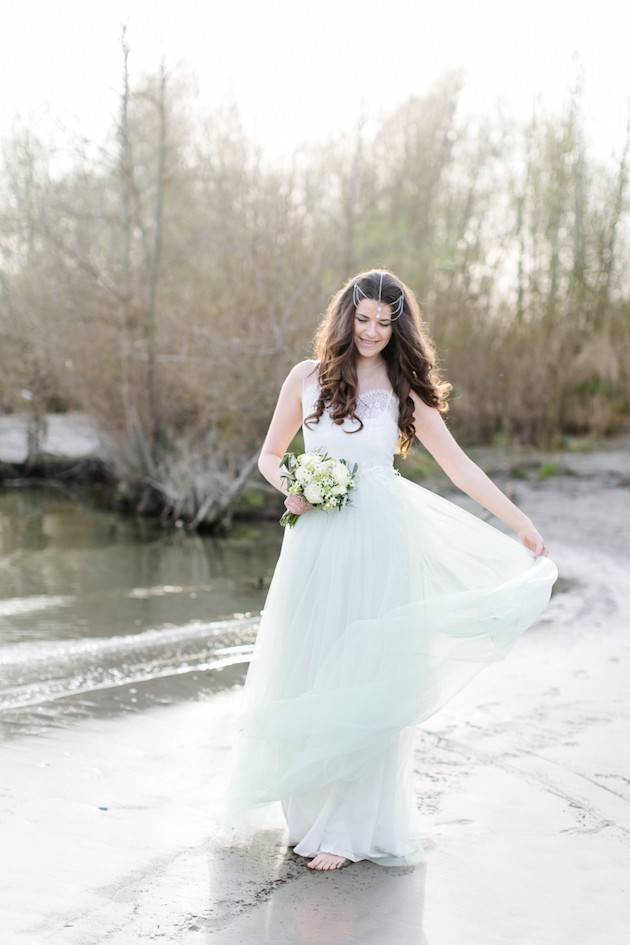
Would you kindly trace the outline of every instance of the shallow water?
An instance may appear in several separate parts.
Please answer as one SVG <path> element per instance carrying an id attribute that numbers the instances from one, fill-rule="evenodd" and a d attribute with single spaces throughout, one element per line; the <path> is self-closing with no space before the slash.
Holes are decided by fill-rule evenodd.
<path id="1" fill-rule="evenodd" d="M 85 706 L 91 693 L 185 676 L 246 661 L 283 533 L 276 524 L 237 525 L 228 538 L 212 538 L 165 530 L 153 521 L 138 520 L 99 507 L 94 494 L 28 487 L 0 491 L 0 707 L 3 719 L 14 724 L 37 711 L 49 714 L 43 707 L 56 701 L 58 716 L 63 700 L 82 695 Z"/>

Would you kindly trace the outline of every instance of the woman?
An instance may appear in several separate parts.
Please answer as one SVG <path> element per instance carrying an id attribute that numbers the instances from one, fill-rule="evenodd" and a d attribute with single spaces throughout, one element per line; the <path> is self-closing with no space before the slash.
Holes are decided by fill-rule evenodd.
<path id="1" fill-rule="evenodd" d="M 334 296 L 316 336 L 316 360 L 297 364 L 284 382 L 258 464 L 264 477 L 285 495 L 285 508 L 300 516 L 295 528 L 286 529 L 282 550 L 268 596 L 245 688 L 241 736 L 231 791 L 232 809 L 237 818 L 281 800 L 292 846 L 317 870 L 335 869 L 363 858 L 385 865 L 406 865 L 422 860 L 411 781 L 412 726 L 432 714 L 486 663 L 500 657 L 545 607 L 557 572 L 534 525 L 459 448 L 442 419 L 448 385 L 440 382 L 414 294 L 392 274 L 381 270 L 359 274 Z M 302 497 L 289 494 L 279 463 L 302 423 L 306 450 L 320 449 L 359 466 L 358 483 L 350 504 L 335 513 L 315 509 Z M 392 464 L 396 445 L 405 453 L 416 435 L 454 483 L 517 532 L 521 544 L 451 503 L 396 475 Z"/>

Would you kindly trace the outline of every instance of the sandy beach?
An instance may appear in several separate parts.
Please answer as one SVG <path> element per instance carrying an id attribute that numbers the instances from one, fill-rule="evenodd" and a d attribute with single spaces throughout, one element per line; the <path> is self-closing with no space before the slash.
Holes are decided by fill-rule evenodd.
<path id="1" fill-rule="evenodd" d="M 234 667 L 214 692 L 193 687 L 179 703 L 105 712 L 0 745 L 2 945 L 143 945 L 150 942 L 215 945 L 336 945 L 507 945 L 626 945 L 630 925 L 630 444 L 626 438 L 591 453 L 562 454 L 565 475 L 512 483 L 516 500 L 538 522 L 562 575 L 548 609 L 503 663 L 491 667 L 416 733 L 416 792 L 426 829 L 426 865 L 412 869 L 385 869 L 363 862 L 329 875 L 311 873 L 302 859 L 285 850 L 282 831 L 267 831 L 251 846 L 229 845 L 217 829 L 239 692 Z"/>

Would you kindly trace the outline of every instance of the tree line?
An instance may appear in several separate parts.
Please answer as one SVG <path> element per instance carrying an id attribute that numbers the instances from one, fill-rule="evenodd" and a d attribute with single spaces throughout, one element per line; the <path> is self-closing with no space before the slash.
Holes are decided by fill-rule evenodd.
<path id="1" fill-rule="evenodd" d="M 88 412 L 103 433 L 108 461 L 129 503 L 196 526 L 223 523 L 250 474 L 282 380 L 293 362 L 309 355 L 311 336 L 331 294 L 355 271 L 379 266 L 392 269 L 416 291 L 440 354 L 444 372 L 454 385 L 450 423 L 463 442 L 515 441 L 548 446 L 571 434 L 600 435 L 611 432 L 630 409 L 630 289 L 628 269 L 628 146 L 613 160 L 597 159 L 587 141 L 579 87 L 560 111 L 549 115 L 538 103 L 526 123 L 493 116 L 477 121 L 458 115 L 459 81 L 446 74 L 426 95 L 412 97 L 378 118 L 364 114 L 345 134 L 298 150 L 282 164 L 269 162 L 246 132 L 233 105 L 204 115 L 164 66 L 138 84 L 130 82 L 125 42 L 117 116 L 105 141 L 50 146 L 26 125 L 4 141 L 0 209 L 0 409 L 30 409 L 37 430 L 47 412 L 73 408 Z"/>

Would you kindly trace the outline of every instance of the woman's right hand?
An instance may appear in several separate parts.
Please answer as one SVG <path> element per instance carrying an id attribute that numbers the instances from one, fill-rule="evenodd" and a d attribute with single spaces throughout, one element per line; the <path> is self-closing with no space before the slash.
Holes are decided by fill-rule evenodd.
<path id="1" fill-rule="evenodd" d="M 313 508 L 312 504 L 307 501 L 303 496 L 295 495 L 288 495 L 285 499 L 284 504 L 288 511 L 294 514 L 300 515 Z"/>
<path id="2" fill-rule="evenodd" d="M 543 556 L 547 556 L 548 550 L 543 538 L 530 521 L 525 525 L 516 531 L 523 545 L 533 553 L 536 558 Z"/>

